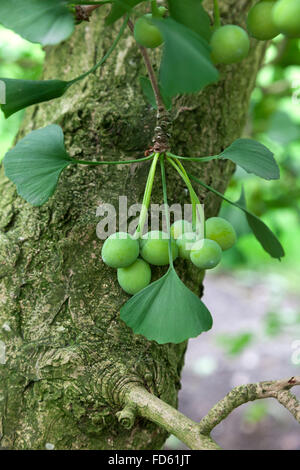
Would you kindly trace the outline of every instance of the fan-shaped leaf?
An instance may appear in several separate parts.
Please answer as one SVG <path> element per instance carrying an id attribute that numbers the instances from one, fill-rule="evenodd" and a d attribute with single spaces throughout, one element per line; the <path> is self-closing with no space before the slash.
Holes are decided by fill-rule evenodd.
<path id="1" fill-rule="evenodd" d="M 128 23 L 128 17 L 127 15 L 117 35 L 111 46 L 99 62 L 98 62 L 91 68 L 88 71 L 69 81 L 53 80 L 38 81 L 24 80 L 18 80 L 6 78 L 0 79 L 0 86 L 2 109 L 7 117 L 19 110 L 34 104 L 51 100 L 62 96 L 69 87 L 75 83 L 83 79 L 93 72 L 105 62 L 112 53 L 117 45 Z M 2 95 L 4 95 L 4 102 L 2 99 Z"/>
<path id="2" fill-rule="evenodd" d="M 6 102 L 0 106 L 4 113 L 6 118 L 18 111 L 34 104 L 54 99 L 62 96 L 70 85 L 70 82 L 58 80 L 47 80 L 43 81 L 35 80 L 23 80 L 4 78 L 0 78 L 0 81 L 4 82 L 5 86 L 5 98 Z"/>
<path id="3" fill-rule="evenodd" d="M 40 43 L 43 45 L 51 45 L 56 44 L 64 40 L 70 36 L 74 29 L 74 16 L 66 4 L 70 3 L 65 0 L 1 0 L 0 5 L 0 22 L 6 27 L 13 30 L 18 34 L 30 41 Z"/>
<path id="4" fill-rule="evenodd" d="M 207 85 L 216 81 L 219 75 L 210 58 L 210 48 L 208 44 L 205 40 L 188 28 L 170 18 L 152 20 L 160 30 L 164 38 L 164 49 L 160 72 L 160 83 L 165 92 L 169 96 L 174 96 L 181 93 L 189 93 L 198 92 Z"/>
<path id="5" fill-rule="evenodd" d="M 122 308 L 120 314 L 122 320 L 137 334 L 141 334 L 150 340 L 155 340 L 158 344 L 173 343 L 180 343 L 190 338 L 198 336 L 201 332 L 209 330 L 212 326 L 212 318 L 208 310 L 199 298 L 184 285 L 177 275 L 174 269 L 170 268 L 164 276 L 147 287 L 131 298 Z"/>
<path id="6" fill-rule="evenodd" d="M 63 169 L 70 164 L 72 160 L 65 150 L 63 133 L 61 128 L 56 125 L 50 125 L 41 129 L 35 130 L 19 141 L 17 145 L 5 155 L 3 162 L 6 176 L 17 185 L 18 194 L 34 206 L 39 206 L 45 203 L 54 192 L 56 188 L 59 177 Z"/>
<path id="7" fill-rule="evenodd" d="M 269 228 L 263 221 L 253 214 L 247 210 L 246 203 L 245 193 L 242 187 L 241 195 L 239 199 L 236 203 L 231 203 L 238 207 L 244 211 L 249 225 L 253 233 L 264 249 L 266 251 L 272 256 L 276 258 L 282 258 L 285 254 L 282 246 L 277 238 Z"/>
<path id="8" fill-rule="evenodd" d="M 113 3 L 111 10 L 105 21 L 106 25 L 110 25 L 112 24 L 120 18 L 127 12 L 129 11 L 144 0 L 118 0 Z"/>
<path id="9" fill-rule="evenodd" d="M 197 178 L 192 175 L 188 174 L 190 178 L 199 184 L 215 194 L 230 204 L 242 210 L 246 215 L 247 220 L 250 227 L 254 235 L 260 243 L 266 252 L 268 252 L 273 258 L 281 259 L 285 254 L 284 250 L 281 244 L 275 235 L 263 221 L 253 214 L 246 209 L 246 204 L 245 195 L 243 189 L 242 191 L 240 199 L 236 202 L 231 201 L 221 193 L 206 184 Z"/>
<path id="10" fill-rule="evenodd" d="M 207 40 L 209 40 L 211 36 L 210 19 L 208 14 L 205 10 L 202 5 L 202 0 L 168 0 L 169 10 L 172 18 L 176 21 L 184 25 L 193 31 Z"/>
<path id="11" fill-rule="evenodd" d="M 244 169 L 249 173 L 253 173 L 267 180 L 280 178 L 279 169 L 272 152 L 264 145 L 252 139 L 238 139 L 220 154 L 220 158 L 224 158 L 229 159 Z"/>

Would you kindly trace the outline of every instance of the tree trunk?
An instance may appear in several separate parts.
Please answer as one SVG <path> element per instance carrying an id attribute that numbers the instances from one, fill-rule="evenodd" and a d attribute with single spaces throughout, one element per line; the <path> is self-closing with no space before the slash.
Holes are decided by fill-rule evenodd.
<path id="1" fill-rule="evenodd" d="M 88 167 L 70 167 L 63 174 L 56 193 L 42 208 L 34 208 L 17 196 L 14 185 L 0 173 L 0 359 L 0 442 L 3 447 L 17 449 L 42 449 L 46 448 L 67 449 L 160 449 L 167 436 L 167 431 L 140 417 L 129 432 L 119 424 L 116 413 L 120 411 L 123 387 L 138 383 L 175 408 L 186 344 L 159 345 L 133 333 L 119 318 L 119 310 L 128 297 L 118 286 L 115 273 L 102 262 L 100 257 L 102 242 L 96 237 L 96 210 L 100 203 L 109 202 L 118 207 L 118 195 L 128 195 L 128 205 L 141 202 L 149 163 L 128 166 Z M 28 110 L 19 138 L 34 129 L 53 123 L 59 123 L 65 132 L 67 149 L 72 154 L 87 160 L 117 160 L 141 157 L 150 145 L 155 123 L 155 111 L 144 101 L 137 77 L 147 74 L 139 52 L 128 29 L 113 55 L 97 73 L 72 87 L 63 98 Z M 199 94 L 177 98 L 173 112 L 172 150 L 179 155 L 196 156 L 217 154 L 241 135 L 247 114 L 249 99 L 264 52 L 264 44 L 253 41 L 251 54 L 241 65 L 221 67 L 221 81 Z M 90 22 L 80 24 L 69 41 L 47 50 L 44 78 L 70 79 L 89 69 L 105 53 L 120 26 L 119 22 L 111 28 L 104 28 L 106 5 L 95 12 Z M 226 161 L 201 164 L 190 163 L 190 168 L 207 183 L 224 192 L 234 167 Z M 250 1 L 225 0 L 223 14 L 224 22 L 242 24 Z M 188 203 L 184 185 L 169 168 L 168 188 L 170 203 Z M 178 269 L 181 278 L 193 291 L 201 295 L 202 291 L 199 275 L 189 264 L 181 262 Z M 207 217 L 218 214 L 220 201 L 202 191 L 200 195 Z M 152 201 L 162 203 L 161 185 L 157 177 Z M 154 51 L 151 59 L 157 59 L 158 52 Z"/>

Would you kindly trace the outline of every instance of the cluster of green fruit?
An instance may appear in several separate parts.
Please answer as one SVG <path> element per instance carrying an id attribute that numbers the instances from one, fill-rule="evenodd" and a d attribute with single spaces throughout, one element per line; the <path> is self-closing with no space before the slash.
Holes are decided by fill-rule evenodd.
<path id="1" fill-rule="evenodd" d="M 247 28 L 250 35 L 259 40 L 268 40 L 272 39 L 281 33 L 291 38 L 295 38 L 300 37 L 300 0 L 262 0 L 250 9 L 247 19 Z M 239 62 L 244 59 L 248 55 L 250 48 L 250 41 L 247 32 L 242 28 L 236 25 L 229 24 L 224 26 L 215 26 L 210 42 L 212 58 L 214 63 L 230 64 Z M 163 37 L 158 27 L 154 25 L 152 21 L 153 17 L 151 13 L 139 18 L 135 24 L 134 33 L 136 41 L 141 45 L 148 48 L 154 48 L 160 46 L 163 42 Z M 165 10 L 162 6 L 161 17 L 165 14 Z"/>
<path id="2" fill-rule="evenodd" d="M 156 266 L 162 266 L 170 264 L 169 253 L 169 239 L 167 233 L 160 231 L 150 231 L 138 239 L 125 232 L 117 232 L 108 237 L 102 248 L 102 260 L 109 266 L 117 269 L 117 275 L 118 281 L 123 290 L 129 294 L 133 295 L 149 285 L 151 278 L 151 271 L 150 264 Z M 192 224 L 184 220 L 177 220 L 171 227 L 171 245 L 172 259 L 179 257 L 190 261 L 201 270 L 214 268 L 221 260 L 222 252 L 232 247 L 236 241 L 236 234 L 234 229 L 228 221 L 220 217 L 212 217 L 207 220 L 205 225 L 206 237 L 200 239 L 192 229 Z"/>
<path id="3" fill-rule="evenodd" d="M 250 35 L 256 39 L 261 40 L 270 40 L 282 33 L 291 38 L 300 37 L 300 0 L 262 0 L 250 9 L 247 19 L 247 28 Z M 236 25 L 227 25 L 217 28 L 213 33 L 210 44 L 212 51 L 212 58 L 215 63 L 220 63 L 229 64 L 238 62 L 244 59 L 248 55 L 250 48 L 250 41 L 247 32 L 242 28 Z"/>
<path id="4" fill-rule="evenodd" d="M 251 35 L 257 39 L 262 40 L 272 39 L 281 33 L 290 38 L 300 38 L 300 0 L 263 0 L 253 7 L 249 12 L 247 21 L 248 29 Z"/>

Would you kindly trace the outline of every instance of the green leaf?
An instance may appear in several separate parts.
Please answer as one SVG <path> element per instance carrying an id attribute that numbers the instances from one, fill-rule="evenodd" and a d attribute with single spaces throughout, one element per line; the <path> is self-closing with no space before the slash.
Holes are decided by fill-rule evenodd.
<path id="1" fill-rule="evenodd" d="M 209 42 L 212 32 L 211 34 L 210 20 L 209 16 L 205 10 L 202 5 L 202 0 L 168 0 L 169 10 L 172 18 L 176 21 L 182 24 L 204 38 Z"/>
<path id="2" fill-rule="evenodd" d="M 198 92 L 207 85 L 216 81 L 219 75 L 210 58 L 210 49 L 208 44 L 205 40 L 183 25 L 170 18 L 165 19 L 154 19 L 153 21 L 160 30 L 164 38 L 164 49 L 162 61 L 160 69 L 160 84 L 168 96 L 174 96 L 178 94 Z"/>
<path id="3" fill-rule="evenodd" d="M 270 229 L 266 226 L 264 222 L 256 216 L 247 210 L 246 206 L 246 202 L 244 188 L 242 188 L 241 195 L 238 201 L 234 205 L 244 211 L 249 225 L 253 233 L 264 249 L 267 252 L 274 258 L 282 258 L 285 254 L 282 246 L 277 238 Z"/>
<path id="4" fill-rule="evenodd" d="M 157 109 L 157 106 L 153 89 L 150 80 L 146 77 L 140 77 L 140 82 L 142 89 L 144 95 L 150 104 L 154 109 Z M 170 110 L 172 106 L 172 99 L 165 94 L 160 87 L 160 90 L 161 96 L 163 100 L 167 110 Z"/>
<path id="5" fill-rule="evenodd" d="M 94 72 L 105 62 L 115 49 L 128 23 L 128 15 L 127 15 L 114 41 L 103 57 L 90 69 L 79 76 L 69 81 L 54 80 L 38 81 L 7 79 L 6 78 L 0 79 L 5 86 L 6 104 L 0 106 L 4 112 L 6 118 L 13 114 L 19 110 L 34 104 L 54 99 L 62 96 L 69 87 L 88 76 L 89 74 Z"/>
<path id="6" fill-rule="evenodd" d="M 134 296 L 121 308 L 120 314 L 121 318 L 127 325 L 131 327 L 135 334 L 140 334 L 151 340 L 155 340 L 158 344 L 173 343 L 180 343 L 190 338 L 198 336 L 201 332 L 209 330 L 212 326 L 212 318 L 209 311 L 199 298 L 184 285 L 177 275 L 174 269 L 170 268 L 166 274 L 161 278 L 154 282 Z"/>
<path id="7" fill-rule="evenodd" d="M 0 82 L 5 82 L 6 98 L 6 103 L 0 106 L 4 113 L 6 118 L 18 111 L 34 104 L 54 99 L 62 96 L 70 85 L 69 82 L 58 80 L 47 80 L 43 81 L 31 80 L 23 80 L 4 78 L 0 78 Z"/>
<path id="8" fill-rule="evenodd" d="M 140 3 L 144 1 L 145 0 L 119 0 L 114 2 L 111 8 L 111 10 L 109 14 L 106 18 L 105 23 L 106 25 L 110 25 L 112 24 L 133 8 Z"/>
<path id="9" fill-rule="evenodd" d="M 249 173 L 253 173 L 267 180 L 280 178 L 280 174 L 278 166 L 274 158 L 274 154 L 264 145 L 252 139 L 238 139 L 220 154 L 220 158 L 229 159 L 244 169 Z"/>
<path id="10" fill-rule="evenodd" d="M 24 38 L 32 42 L 40 43 L 43 45 L 51 45 L 56 44 L 68 38 L 72 33 L 74 29 L 74 17 L 71 11 L 67 6 L 66 0 L 1 0 L 0 5 L 0 22 L 6 27 L 13 30 Z"/>
<path id="11" fill-rule="evenodd" d="M 230 204 L 242 210 L 246 215 L 247 220 L 250 227 L 253 233 L 256 238 L 260 243 L 265 251 L 269 253 L 273 258 L 281 259 L 285 254 L 284 250 L 281 244 L 275 235 L 263 221 L 249 211 L 247 210 L 245 196 L 243 188 L 242 190 L 240 199 L 236 202 L 231 201 L 222 194 L 213 188 L 207 185 L 197 178 L 189 174 L 188 176 L 193 180 Z"/>
<path id="12" fill-rule="evenodd" d="M 34 206 L 41 206 L 54 194 L 61 171 L 73 161 L 65 151 L 63 131 L 58 125 L 49 125 L 47 127 L 33 131 L 20 141 L 13 149 L 6 153 L 3 162 L 6 176 L 16 184 L 18 194 Z"/>

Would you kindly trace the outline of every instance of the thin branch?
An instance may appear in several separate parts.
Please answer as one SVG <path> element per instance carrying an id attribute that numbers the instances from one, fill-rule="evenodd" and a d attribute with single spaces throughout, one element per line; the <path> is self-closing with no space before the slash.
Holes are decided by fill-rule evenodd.
<path id="1" fill-rule="evenodd" d="M 87 14 L 91 14 L 92 12 L 93 11 L 103 5 L 87 5 L 85 8 L 85 10 Z"/>
<path id="2" fill-rule="evenodd" d="M 143 57 L 147 70 L 149 77 L 155 96 L 156 103 L 158 108 L 158 110 L 163 110 L 166 108 L 165 107 L 160 91 L 156 76 L 154 71 L 146 48 L 138 44 L 138 46 Z M 134 32 L 134 26 L 133 22 L 129 19 L 128 24 L 128 25 L 132 33 Z"/>
<path id="3" fill-rule="evenodd" d="M 289 391 L 282 391 L 277 394 L 276 398 L 278 402 L 282 405 L 293 415 L 296 420 L 300 423 L 300 403 L 296 396 L 294 395 Z"/>
<path id="4" fill-rule="evenodd" d="M 118 413 L 118 418 L 127 429 L 133 426 L 135 417 L 139 415 L 153 422 L 175 436 L 188 446 L 191 450 L 220 450 L 219 446 L 210 436 L 211 431 L 235 409 L 245 403 L 259 399 L 274 398 L 288 410 L 300 424 L 300 402 L 290 391 L 291 388 L 300 384 L 300 376 L 277 381 L 267 381 L 239 386 L 230 391 L 221 401 L 220 400 L 198 424 L 181 413 L 177 410 L 146 390 L 144 387 L 133 383 L 127 383 L 122 391 L 121 403 L 123 404 L 123 410 Z"/>
<path id="5" fill-rule="evenodd" d="M 220 450 L 220 448 L 209 436 L 200 434 L 198 424 L 181 413 L 177 410 L 146 390 L 146 389 L 138 385 L 130 384 L 127 392 L 124 397 L 125 405 L 134 405 L 136 410 L 139 415 L 153 422 L 175 436 L 188 446 L 190 449 L 197 450 Z"/>
<path id="6" fill-rule="evenodd" d="M 210 435 L 211 431 L 235 409 L 245 403 L 259 399 L 270 398 L 274 398 L 293 414 L 296 420 L 300 423 L 300 403 L 295 396 L 290 393 L 289 391 L 293 386 L 300 385 L 300 377 L 291 377 L 293 378 L 277 381 L 267 381 L 239 386 L 230 391 L 222 400 L 218 402 L 200 422 L 199 425 L 200 432 L 205 435 Z"/>
<path id="7" fill-rule="evenodd" d="M 104 4 L 98 4 L 96 5 L 84 5 L 86 6 L 80 5 L 76 5 L 75 8 L 76 15 L 76 19 L 78 22 L 83 21 L 89 21 L 91 15 L 93 11 L 103 5 Z"/>
<path id="8" fill-rule="evenodd" d="M 153 145 L 154 143 L 152 150 L 155 152 L 164 153 L 171 148 L 169 143 L 172 123 L 169 112 L 166 109 L 160 90 L 156 75 L 152 66 L 148 52 L 146 48 L 138 44 L 139 48 L 145 64 L 149 77 L 154 94 L 157 107 L 157 124 L 155 128 L 153 140 Z M 129 20 L 128 25 L 132 33 L 134 32 L 134 26 L 131 20 Z"/>

